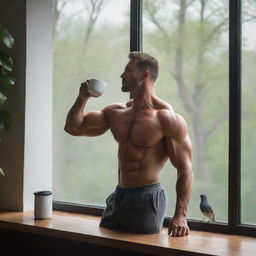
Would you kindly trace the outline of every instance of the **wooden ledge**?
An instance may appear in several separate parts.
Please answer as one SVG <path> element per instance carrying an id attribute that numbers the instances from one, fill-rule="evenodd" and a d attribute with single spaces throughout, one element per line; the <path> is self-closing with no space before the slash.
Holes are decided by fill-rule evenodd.
<path id="1" fill-rule="evenodd" d="M 177 238 L 169 237 L 165 227 L 161 234 L 140 235 L 117 231 L 99 227 L 100 218 L 95 216 L 57 211 L 53 211 L 53 218 L 48 220 L 34 220 L 33 211 L 27 212 L 14 212 L 0 211 L 0 228 L 3 228 L 60 238 L 74 240 L 94 244 L 133 251 L 143 253 L 147 253 L 155 255 L 230 255 L 234 256 L 239 255 L 255 255 L 256 247 L 256 238 L 233 235 L 226 235 L 192 230 L 189 236 Z"/>

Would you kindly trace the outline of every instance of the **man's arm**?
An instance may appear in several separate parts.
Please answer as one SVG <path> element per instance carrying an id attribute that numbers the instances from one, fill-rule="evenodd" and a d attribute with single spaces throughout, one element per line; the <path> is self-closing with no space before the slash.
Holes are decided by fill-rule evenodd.
<path id="1" fill-rule="evenodd" d="M 192 145 L 189 136 L 187 132 L 187 126 L 185 120 L 180 116 L 172 112 L 167 115 L 167 119 L 165 123 L 165 131 L 167 136 L 165 138 L 165 144 L 168 154 L 173 165 L 177 170 L 176 194 L 177 194 L 175 214 L 169 224 L 168 233 L 174 236 L 183 236 L 188 235 L 189 229 L 186 218 L 187 214 L 187 210 L 192 190 L 193 175 L 192 168 Z"/>
<path id="2" fill-rule="evenodd" d="M 106 132 L 109 128 L 107 120 L 105 114 L 107 107 L 101 111 L 88 112 L 88 113 L 84 111 L 85 106 L 88 100 L 91 96 L 88 91 L 87 87 L 88 85 L 88 81 L 83 83 L 82 82 L 79 92 L 79 94 L 75 102 L 69 111 L 67 115 L 66 122 L 64 130 L 68 133 L 75 136 L 97 136 L 102 134 Z"/>

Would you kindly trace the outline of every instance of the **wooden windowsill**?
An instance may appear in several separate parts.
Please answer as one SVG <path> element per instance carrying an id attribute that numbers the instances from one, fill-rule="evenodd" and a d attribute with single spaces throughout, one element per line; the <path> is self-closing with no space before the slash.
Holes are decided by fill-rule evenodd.
<path id="1" fill-rule="evenodd" d="M 0 211 L 0 228 L 4 228 L 9 229 L 60 238 L 73 240 L 115 248 L 124 249 L 132 251 L 157 255 L 196 255 L 225 255 L 243 255 L 247 256 L 251 255 L 255 255 L 256 247 L 256 238 L 233 235 L 228 235 L 197 231 L 191 231 L 189 236 L 177 238 L 169 237 L 166 228 L 159 234 L 141 235 L 107 229 L 99 227 L 100 217 L 74 213 L 70 213 L 59 211 L 53 211 L 53 218 L 48 220 L 34 220 L 33 211 L 25 212 L 14 212 Z"/>

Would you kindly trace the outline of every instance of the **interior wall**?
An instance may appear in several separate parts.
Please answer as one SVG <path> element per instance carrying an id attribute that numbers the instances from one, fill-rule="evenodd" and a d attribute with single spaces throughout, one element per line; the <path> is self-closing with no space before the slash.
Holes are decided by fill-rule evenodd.
<path id="1" fill-rule="evenodd" d="M 10 113 L 12 120 L 11 129 L 6 132 L 1 132 L 1 136 L 3 140 L 0 144 L 0 165 L 5 173 L 4 177 L 0 176 L 0 208 L 4 209 L 21 211 L 32 210 L 34 206 L 34 197 L 33 192 L 41 190 L 52 190 L 52 0 L 11 0 L 13 1 L 0 0 L 0 24 L 3 24 L 11 33 L 15 40 L 15 47 L 10 52 L 14 62 L 14 71 L 12 74 L 16 79 L 16 84 L 8 90 L 8 99 L 1 109 L 6 109 Z"/>
<path id="2" fill-rule="evenodd" d="M 24 186 L 23 190 L 24 194 L 23 198 L 24 202 L 24 211 L 33 209 L 34 205 L 34 192 L 44 190 L 52 190 L 52 0 L 27 0 L 26 13 L 26 22 L 27 26 L 26 41 L 27 54 L 26 77 L 26 99 L 25 104 L 26 108 L 25 117 L 25 139 Z"/>
<path id="3" fill-rule="evenodd" d="M 15 40 L 15 45 L 13 49 L 8 51 L 13 58 L 14 66 L 14 70 L 11 75 L 16 78 L 16 84 L 13 86 L 7 86 L 8 89 L 7 100 L 0 108 L 2 110 L 8 110 L 11 116 L 11 128 L 7 131 L 1 131 L 0 136 L 3 140 L 0 144 L 0 167 L 4 170 L 5 176 L 0 176 L 0 208 L 15 210 L 23 210 L 23 182 L 24 150 L 24 133 L 25 111 L 25 96 L 26 64 L 26 6 L 25 1 L 21 0 L 10 1 L 0 0 L 0 24 L 4 25 L 10 32 L 13 36 Z"/>

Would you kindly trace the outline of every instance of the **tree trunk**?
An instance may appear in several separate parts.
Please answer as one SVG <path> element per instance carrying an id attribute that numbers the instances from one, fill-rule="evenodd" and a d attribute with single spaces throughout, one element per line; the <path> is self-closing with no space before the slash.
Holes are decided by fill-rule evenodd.
<path id="1" fill-rule="evenodd" d="M 205 128 L 203 124 L 202 116 L 202 112 L 199 107 L 193 117 L 193 121 L 192 123 L 194 135 L 195 144 L 194 147 L 194 162 L 193 167 L 195 175 L 196 176 L 200 178 L 203 182 L 207 183 L 211 182 L 211 178 L 209 166 L 208 143 L 208 136 L 207 136 Z"/>
<path id="2" fill-rule="evenodd" d="M 210 173 L 208 159 L 208 153 L 207 136 L 206 131 L 204 128 L 204 122 L 202 116 L 203 112 L 202 103 L 202 92 L 204 85 L 204 83 L 201 78 L 201 68 L 203 64 L 203 57 L 205 48 L 203 45 L 204 40 L 203 29 L 203 15 L 205 6 L 202 0 L 201 23 L 201 27 L 202 31 L 199 40 L 202 47 L 199 51 L 198 56 L 198 73 L 194 88 L 194 91 L 188 89 L 184 81 L 184 69 L 183 65 L 184 61 L 184 45 L 186 38 L 185 32 L 185 28 L 187 5 L 186 0 L 180 0 L 180 8 L 178 16 L 178 29 L 176 53 L 175 64 L 175 77 L 178 87 L 178 93 L 185 110 L 189 114 L 192 123 L 195 141 L 194 150 L 194 162 L 193 167 L 195 171 L 195 175 L 200 176 L 204 182 L 210 182 Z"/>

